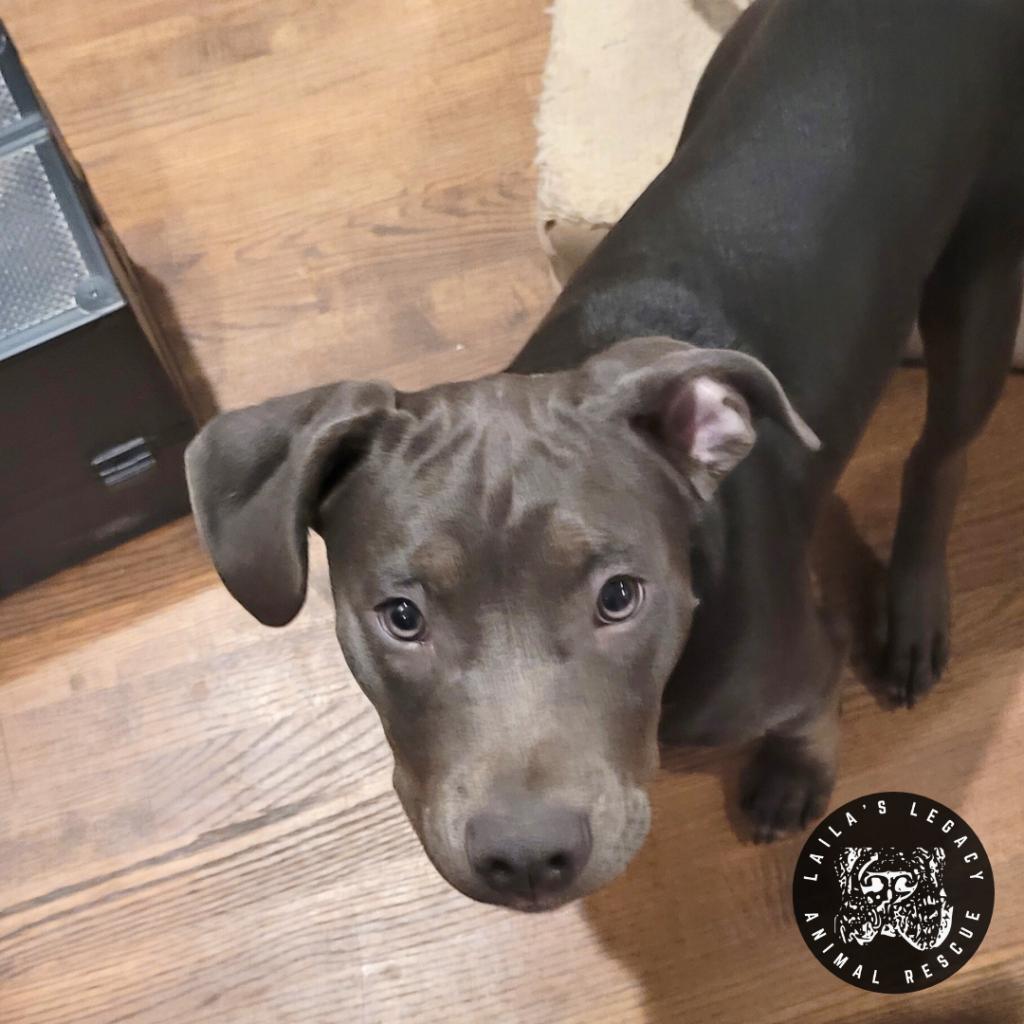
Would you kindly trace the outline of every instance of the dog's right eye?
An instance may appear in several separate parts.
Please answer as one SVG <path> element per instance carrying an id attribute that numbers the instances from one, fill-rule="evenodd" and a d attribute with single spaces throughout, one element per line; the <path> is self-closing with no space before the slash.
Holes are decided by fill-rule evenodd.
<path id="1" fill-rule="evenodd" d="M 640 581 L 633 576 L 619 575 L 607 580 L 598 594 L 597 607 L 599 621 L 604 624 L 614 624 L 622 622 L 630 618 L 635 614 L 643 599 L 643 589 Z"/>
<path id="2" fill-rule="evenodd" d="M 425 634 L 426 624 L 423 614 L 413 602 L 403 598 L 397 598 L 385 602 L 377 608 L 380 620 L 386 631 L 395 639 L 406 642 L 415 642 L 421 640 Z"/>

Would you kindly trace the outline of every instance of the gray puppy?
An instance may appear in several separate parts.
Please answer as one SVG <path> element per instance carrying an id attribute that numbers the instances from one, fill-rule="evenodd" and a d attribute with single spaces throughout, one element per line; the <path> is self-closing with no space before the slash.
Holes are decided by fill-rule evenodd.
<path id="1" fill-rule="evenodd" d="M 340 383 L 215 418 L 188 450 L 187 465 L 198 526 L 229 591 L 265 624 L 284 625 L 305 598 L 307 529 L 318 529 L 327 543 L 340 642 L 353 673 L 379 712 L 395 756 L 395 787 L 428 855 L 449 882 L 472 897 L 527 910 L 548 909 L 593 890 L 621 872 L 649 827 L 644 785 L 657 763 L 657 735 L 691 744 L 761 739 L 745 777 L 742 798 L 760 840 L 803 825 L 825 808 L 835 775 L 839 655 L 812 602 L 807 549 L 819 508 L 848 459 L 915 322 L 922 326 L 929 380 L 928 421 L 908 464 L 889 581 L 886 674 L 896 700 L 912 704 L 940 675 L 949 649 L 945 548 L 969 443 L 982 427 L 1003 385 L 1020 313 L 1024 222 L 1024 7 L 1016 0 L 759 0 L 724 40 L 703 77 L 674 159 L 580 269 L 506 374 L 407 394 L 381 384 Z"/>

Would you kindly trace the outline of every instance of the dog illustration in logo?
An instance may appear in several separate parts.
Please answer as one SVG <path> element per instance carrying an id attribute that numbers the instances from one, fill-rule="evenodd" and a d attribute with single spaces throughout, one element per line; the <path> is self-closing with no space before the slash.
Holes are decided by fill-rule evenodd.
<path id="1" fill-rule="evenodd" d="M 842 941 L 868 945 L 877 935 L 900 936 L 916 950 L 929 950 L 940 946 L 949 933 L 952 924 L 953 910 L 943 886 L 945 855 L 941 848 L 917 847 L 911 850 L 885 847 L 848 847 L 841 851 L 836 868 L 843 900 L 836 917 L 836 929 Z"/>

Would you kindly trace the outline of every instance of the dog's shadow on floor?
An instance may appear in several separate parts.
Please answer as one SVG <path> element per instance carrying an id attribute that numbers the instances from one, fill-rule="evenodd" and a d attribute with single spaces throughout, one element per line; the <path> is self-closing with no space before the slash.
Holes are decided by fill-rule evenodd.
<path id="1" fill-rule="evenodd" d="M 738 808 L 737 794 L 745 750 L 664 750 L 661 772 L 650 790 L 654 822 L 650 838 L 622 878 L 585 900 L 584 914 L 602 944 L 643 985 L 646 1019 L 654 1024 L 721 1019 L 723 1007 L 743 1007 L 745 1015 L 734 1018 L 778 1021 L 822 1019 L 820 1010 L 827 1005 L 829 1021 L 883 1021 L 901 1024 L 1001 1024 L 1007 1019 L 1002 1007 L 1021 1004 L 1020 979 L 987 975 L 983 981 L 968 973 L 914 997 L 911 1004 L 894 1006 L 833 980 L 807 952 L 792 922 L 791 891 L 793 866 L 805 837 L 801 835 L 766 847 L 752 847 Z M 824 514 L 816 543 L 815 568 L 823 610 L 849 640 L 849 673 L 863 684 L 882 707 L 892 707 L 874 679 L 881 641 L 880 612 L 885 566 L 859 534 L 844 502 L 834 497 Z M 704 827 L 701 820 L 713 816 L 716 805 L 724 808 L 729 829 Z M 789 1009 L 804 1004 L 804 1016 Z"/>
<path id="2" fill-rule="evenodd" d="M 837 639 L 846 649 L 847 672 L 858 680 L 882 708 L 891 709 L 894 705 L 884 686 L 879 670 L 884 654 L 886 623 L 886 566 L 860 535 L 848 506 L 839 496 L 833 494 L 826 502 L 814 540 L 812 555 L 812 569 L 822 613 L 838 635 Z"/>

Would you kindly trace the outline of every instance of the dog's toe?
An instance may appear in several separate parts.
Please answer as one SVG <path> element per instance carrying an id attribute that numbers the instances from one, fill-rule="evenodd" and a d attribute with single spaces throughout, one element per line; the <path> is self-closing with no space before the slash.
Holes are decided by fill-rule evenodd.
<path id="1" fill-rule="evenodd" d="M 945 668 L 948 658 L 948 637 L 945 630 L 931 633 L 926 629 L 919 637 L 909 638 L 897 629 L 890 636 L 883 669 L 883 673 L 888 694 L 896 705 L 911 708 L 934 688 Z"/>
<path id="2" fill-rule="evenodd" d="M 887 661 L 886 676 L 888 692 L 896 705 L 912 708 L 917 700 L 925 696 L 933 687 L 938 678 L 933 671 L 931 657 L 925 653 L 927 646 L 912 641 L 907 648 L 899 646 L 890 651 Z"/>
<path id="3" fill-rule="evenodd" d="M 949 654 L 949 618 L 947 589 L 944 575 L 927 574 L 890 582 L 887 630 L 881 670 L 887 693 L 897 706 L 912 707 L 932 690 L 945 669 Z"/>

